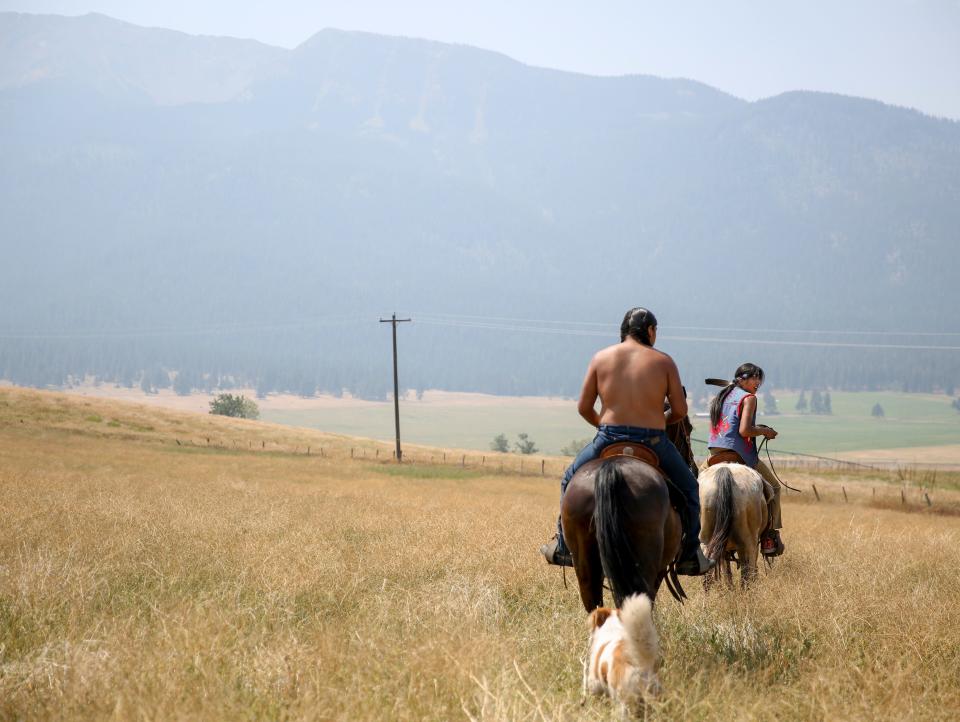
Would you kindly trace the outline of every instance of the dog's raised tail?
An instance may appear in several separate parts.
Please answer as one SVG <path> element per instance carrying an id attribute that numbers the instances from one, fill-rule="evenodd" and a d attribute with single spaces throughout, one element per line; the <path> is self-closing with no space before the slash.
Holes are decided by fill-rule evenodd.
<path id="1" fill-rule="evenodd" d="M 645 594 L 634 594 L 626 598 L 620 611 L 620 616 L 626 632 L 625 649 L 627 657 L 633 665 L 643 672 L 650 673 L 655 671 L 659 655 L 659 646 L 658 635 L 653 622 L 651 599 Z"/>

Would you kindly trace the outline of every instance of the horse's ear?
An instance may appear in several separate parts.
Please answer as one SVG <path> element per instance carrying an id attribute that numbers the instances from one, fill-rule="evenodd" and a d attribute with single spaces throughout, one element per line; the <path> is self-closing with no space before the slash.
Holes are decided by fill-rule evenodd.
<path id="1" fill-rule="evenodd" d="M 587 626 L 588 630 L 592 631 L 602 626 L 607 619 L 611 616 L 613 610 L 603 607 L 598 607 L 589 614 L 587 621 Z"/>

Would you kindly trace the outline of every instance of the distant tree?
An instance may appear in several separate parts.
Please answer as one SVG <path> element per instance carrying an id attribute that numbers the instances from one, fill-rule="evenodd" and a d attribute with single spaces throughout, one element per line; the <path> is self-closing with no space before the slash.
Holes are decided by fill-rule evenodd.
<path id="1" fill-rule="evenodd" d="M 269 390 L 267 386 L 262 380 L 258 380 L 256 387 L 256 395 L 257 399 L 265 399 Z"/>
<path id="2" fill-rule="evenodd" d="M 765 388 L 763 392 L 763 406 L 764 414 L 770 416 L 775 415 L 779 415 L 779 412 L 776 399 L 770 390 Z"/>
<path id="3" fill-rule="evenodd" d="M 150 377 L 146 372 L 141 376 L 140 386 L 141 390 L 146 394 L 151 394 L 156 392 L 151 382 Z"/>
<path id="4" fill-rule="evenodd" d="M 960 398 L 956 398 L 958 399 L 954 399 L 952 403 L 952 407 L 959 413 L 960 413 Z"/>
<path id="5" fill-rule="evenodd" d="M 810 411 L 814 414 L 823 414 L 823 406 L 822 395 L 818 389 L 812 389 L 810 400 Z"/>
<path id="6" fill-rule="evenodd" d="M 170 388 L 172 385 L 170 374 L 165 370 L 161 368 L 157 368 L 155 371 L 153 381 L 155 386 L 159 389 L 163 389 Z"/>
<path id="7" fill-rule="evenodd" d="M 184 370 L 177 371 L 177 373 L 173 383 L 173 389 L 176 394 L 183 396 L 189 395 L 193 389 L 193 384 L 189 374 Z"/>
<path id="8" fill-rule="evenodd" d="M 576 456 L 591 440 L 589 437 L 584 439 L 576 440 L 571 441 L 560 449 L 561 454 L 569 456 Z"/>
<path id="9" fill-rule="evenodd" d="M 885 416 L 884 409 L 878 401 L 873 407 L 871 412 L 872 416 L 877 418 L 881 418 Z"/>
<path id="10" fill-rule="evenodd" d="M 298 394 L 304 398 L 310 398 L 315 396 L 317 386 L 314 380 L 305 378 L 301 382 L 298 389 Z"/>
<path id="11" fill-rule="evenodd" d="M 830 393 L 828 390 L 824 394 L 822 402 L 823 402 L 823 413 L 828 415 L 832 415 L 832 403 Z"/>
<path id="12" fill-rule="evenodd" d="M 490 444 L 490 448 L 494 451 L 501 452 L 509 452 L 509 442 L 506 436 L 501 433 L 494 437 L 494 438 Z"/>
<path id="13" fill-rule="evenodd" d="M 253 420 L 259 419 L 260 414 L 258 405 L 252 400 L 241 397 L 243 400 L 243 411 L 242 418 Z"/>
<path id="14" fill-rule="evenodd" d="M 518 439 L 515 443 L 515 446 L 518 452 L 525 455 L 529 455 L 537 452 L 538 450 L 534 442 L 528 438 L 528 434 L 520 432 L 522 433 L 518 433 Z"/>
<path id="15" fill-rule="evenodd" d="M 803 413 L 807 410 L 808 404 L 805 391 L 801 389 L 801 393 L 795 405 L 795 409 L 801 413 Z"/>
<path id="16" fill-rule="evenodd" d="M 247 399 L 242 395 L 236 395 L 225 393 L 221 393 L 214 400 L 210 402 L 210 414 L 249 419 L 259 419 L 259 409 L 256 403 L 252 399 Z"/>

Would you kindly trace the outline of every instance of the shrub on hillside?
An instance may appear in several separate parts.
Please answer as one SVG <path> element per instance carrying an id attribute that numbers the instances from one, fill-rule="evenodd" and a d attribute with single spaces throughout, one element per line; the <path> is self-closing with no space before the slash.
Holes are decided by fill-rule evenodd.
<path id="1" fill-rule="evenodd" d="M 217 415 L 248 419 L 259 419 L 259 409 L 256 403 L 252 399 L 247 399 L 242 395 L 237 395 L 221 393 L 214 400 L 210 402 L 210 414 Z"/>
<path id="2" fill-rule="evenodd" d="M 538 449 L 533 441 L 529 439 L 528 434 L 522 432 L 518 434 L 518 439 L 515 443 L 515 446 L 518 452 L 525 455 L 529 455 L 537 452 Z"/>
<path id="3" fill-rule="evenodd" d="M 561 454 L 568 456 L 575 456 L 593 439 L 589 438 L 574 440 L 571 441 L 560 449 Z"/>
<path id="4" fill-rule="evenodd" d="M 490 445 L 491 450 L 504 453 L 509 451 L 509 443 L 505 434 L 501 433 L 494 437 L 494 438 Z"/>

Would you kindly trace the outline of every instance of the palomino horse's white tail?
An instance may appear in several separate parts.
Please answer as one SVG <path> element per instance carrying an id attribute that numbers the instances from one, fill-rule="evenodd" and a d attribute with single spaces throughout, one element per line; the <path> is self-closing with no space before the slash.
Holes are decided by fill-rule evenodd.
<path id="1" fill-rule="evenodd" d="M 705 553 L 717 562 L 718 577 L 722 567 L 725 571 L 728 582 L 732 582 L 727 554 L 734 551 L 741 574 L 741 582 L 745 584 L 756 575 L 759 552 L 759 537 L 768 520 L 768 510 L 763 488 L 763 480 L 755 470 L 740 464 L 719 463 L 703 471 L 699 478 L 701 507 L 701 538 L 706 546 Z"/>
<path id="2" fill-rule="evenodd" d="M 733 475 L 728 466 L 724 465 L 718 467 L 713 478 L 716 488 L 714 500 L 714 520 L 713 533 L 705 545 L 705 554 L 715 561 L 720 562 L 730 539 L 733 528 L 735 511 L 734 507 L 733 488 L 734 480 Z"/>

